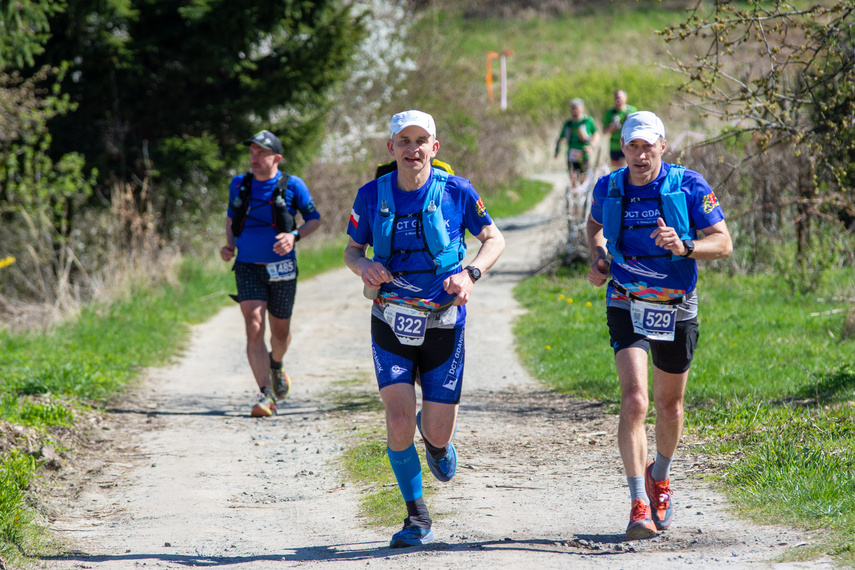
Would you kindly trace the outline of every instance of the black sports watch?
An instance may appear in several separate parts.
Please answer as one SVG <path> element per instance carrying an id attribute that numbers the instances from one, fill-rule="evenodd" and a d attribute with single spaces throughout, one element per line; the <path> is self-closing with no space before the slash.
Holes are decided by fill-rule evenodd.
<path id="1" fill-rule="evenodd" d="M 689 239 L 685 239 L 687 240 L 682 240 L 682 242 L 687 251 L 686 252 L 686 253 L 681 256 L 686 258 L 690 257 L 694 250 L 694 244 L 693 240 Z"/>
<path id="2" fill-rule="evenodd" d="M 473 281 L 474 282 L 480 279 L 482 274 L 481 275 L 481 271 L 477 268 L 473 266 L 468 266 L 464 268 L 464 269 L 469 272 L 470 275 Z"/>

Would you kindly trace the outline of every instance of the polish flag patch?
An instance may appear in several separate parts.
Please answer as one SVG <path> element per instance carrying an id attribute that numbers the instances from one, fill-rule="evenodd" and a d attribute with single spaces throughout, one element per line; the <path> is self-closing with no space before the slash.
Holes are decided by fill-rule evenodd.
<path id="1" fill-rule="evenodd" d="M 360 216 L 356 213 L 354 209 L 352 209 L 350 217 L 350 221 L 356 229 L 358 226 Z"/>

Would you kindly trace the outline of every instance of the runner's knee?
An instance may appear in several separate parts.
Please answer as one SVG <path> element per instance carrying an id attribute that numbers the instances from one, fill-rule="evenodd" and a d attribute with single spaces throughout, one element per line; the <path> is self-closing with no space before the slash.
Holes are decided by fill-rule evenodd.
<path id="1" fill-rule="evenodd" d="M 648 410 L 648 403 L 646 395 L 639 392 L 634 392 L 622 395 L 621 404 L 621 415 L 630 421 L 645 420 Z"/>

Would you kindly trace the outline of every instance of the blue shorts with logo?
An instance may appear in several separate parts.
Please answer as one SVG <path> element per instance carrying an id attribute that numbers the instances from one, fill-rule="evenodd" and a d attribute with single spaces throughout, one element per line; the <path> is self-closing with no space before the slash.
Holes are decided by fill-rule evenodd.
<path id="1" fill-rule="evenodd" d="M 451 404 L 458 404 L 461 397 L 465 350 L 464 341 L 464 326 L 457 326 L 453 328 L 428 328 L 425 333 L 425 340 L 421 346 L 410 346 L 401 344 L 387 322 L 373 315 L 371 321 L 372 343 L 372 352 L 379 389 L 393 384 L 402 383 L 414 384 L 419 378 L 423 401 Z"/>

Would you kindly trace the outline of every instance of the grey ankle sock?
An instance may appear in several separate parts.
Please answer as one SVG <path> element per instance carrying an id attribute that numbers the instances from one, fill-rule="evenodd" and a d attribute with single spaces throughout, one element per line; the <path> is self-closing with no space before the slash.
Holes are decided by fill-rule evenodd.
<path id="1" fill-rule="evenodd" d="M 634 477 L 626 477 L 629 487 L 631 496 L 631 500 L 633 503 L 636 499 L 640 499 L 649 505 L 649 500 L 646 493 L 645 486 L 645 480 L 644 476 L 638 476 Z"/>
<path id="2" fill-rule="evenodd" d="M 654 480 L 659 481 L 664 481 L 670 478 L 670 470 L 673 458 L 666 457 L 658 452 L 651 473 Z"/>

